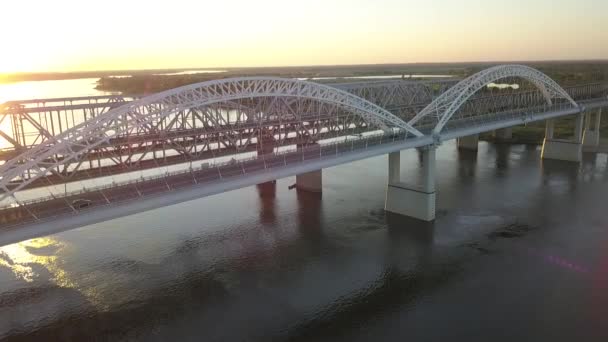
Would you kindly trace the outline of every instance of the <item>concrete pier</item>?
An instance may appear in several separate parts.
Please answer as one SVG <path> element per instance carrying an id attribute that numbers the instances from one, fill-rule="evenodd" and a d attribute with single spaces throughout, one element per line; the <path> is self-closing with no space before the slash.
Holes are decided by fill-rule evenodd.
<path id="1" fill-rule="evenodd" d="M 595 131 L 589 130 L 590 131 L 585 131 L 583 141 L 583 147 L 595 147 L 599 146 L 600 138 L 600 136 L 599 131 Z"/>
<path id="2" fill-rule="evenodd" d="M 508 128 L 498 129 L 494 131 L 494 136 L 496 141 L 499 142 L 504 142 L 511 141 L 512 139 L 512 128 L 510 127 Z"/>
<path id="3" fill-rule="evenodd" d="M 431 221 L 435 219 L 435 202 L 436 198 L 435 189 L 435 147 L 428 147 L 423 149 L 422 168 L 422 181 L 420 185 L 412 185 L 400 182 L 400 152 L 396 152 L 389 154 L 389 178 L 387 186 L 385 206 L 386 211 L 426 221 Z"/>
<path id="4" fill-rule="evenodd" d="M 544 159 L 549 159 L 566 161 L 579 162 L 582 160 L 582 144 L 572 141 L 567 140 L 545 139 L 544 143 L 543 141 L 542 153 L 541 157 Z"/>
<path id="5" fill-rule="evenodd" d="M 583 147 L 595 147 L 599 146 L 600 140 L 600 134 L 599 130 L 601 121 L 602 109 L 600 108 L 595 114 L 587 113 L 585 123 L 585 128 L 583 136 Z"/>
<path id="6" fill-rule="evenodd" d="M 256 147 L 258 157 L 259 156 L 268 155 L 273 153 L 276 144 L 273 137 L 269 134 L 265 134 L 267 135 L 262 135 L 258 137 L 258 143 Z M 274 179 L 273 181 L 267 182 L 260 184 L 265 186 L 270 187 L 277 182 Z"/>
<path id="7" fill-rule="evenodd" d="M 261 134 L 258 138 L 258 143 L 256 146 L 258 155 L 270 154 L 274 152 L 274 150 L 276 143 L 273 136 L 269 133 L 264 133 L 266 134 Z"/>
<path id="8" fill-rule="evenodd" d="M 322 170 L 314 171 L 297 175 L 296 176 L 296 189 L 299 191 L 305 191 L 318 193 L 322 192 Z"/>
<path id="9" fill-rule="evenodd" d="M 462 149 L 476 151 L 478 150 L 479 135 L 475 134 L 477 135 L 474 135 L 463 137 L 457 139 L 457 148 Z"/>
<path id="10" fill-rule="evenodd" d="M 295 186 L 298 191 L 303 191 L 315 193 L 322 193 L 322 170 L 313 171 L 296 175 L 296 182 Z M 310 143 L 308 144 L 298 144 L 297 147 L 299 150 L 304 148 L 308 146 L 314 146 L 318 144 L 314 143 Z"/>
<path id="11" fill-rule="evenodd" d="M 546 133 L 542 148 L 541 159 L 547 159 L 560 160 L 564 161 L 579 162 L 582 160 L 582 132 L 584 115 L 580 114 L 576 119 L 574 137 L 571 139 L 553 139 L 555 120 L 547 120 L 546 127 Z"/>

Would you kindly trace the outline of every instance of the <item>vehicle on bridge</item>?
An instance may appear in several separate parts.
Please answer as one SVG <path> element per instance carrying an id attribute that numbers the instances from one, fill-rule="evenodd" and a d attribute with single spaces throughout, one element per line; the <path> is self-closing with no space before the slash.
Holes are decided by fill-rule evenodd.
<path id="1" fill-rule="evenodd" d="M 89 207 L 93 205 L 93 203 L 91 200 L 85 199 L 76 199 L 71 202 L 72 207 L 76 208 L 77 209 L 83 209 Z"/>

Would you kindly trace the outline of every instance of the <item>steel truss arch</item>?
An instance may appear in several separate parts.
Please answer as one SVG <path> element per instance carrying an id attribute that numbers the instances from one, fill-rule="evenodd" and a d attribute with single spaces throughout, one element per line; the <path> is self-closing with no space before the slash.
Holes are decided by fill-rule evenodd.
<path id="1" fill-rule="evenodd" d="M 159 133 L 154 123 L 176 112 L 199 107 L 228 103 L 236 100 L 266 97 L 277 98 L 297 98 L 324 103 L 360 116 L 365 122 L 382 130 L 393 133 L 396 129 L 420 137 L 422 133 L 388 111 L 368 101 L 340 89 L 316 83 L 298 80 L 268 77 L 244 77 L 216 80 L 189 85 L 158 93 L 110 110 L 104 114 L 92 118 L 24 152 L 0 166 L 0 200 L 10 197 L 37 179 L 56 172 L 55 168 L 80 159 L 90 151 L 106 143 L 111 139 L 134 129 L 142 129 Z M 10 185 L 16 181 L 17 186 Z"/>
<path id="2" fill-rule="evenodd" d="M 536 87 L 540 90 L 548 104 L 551 105 L 554 99 L 564 99 L 571 103 L 575 108 L 579 106 L 562 87 L 549 77 L 536 69 L 523 65 L 515 65 L 501 65 L 492 67 L 481 71 L 461 81 L 443 93 L 421 111 L 412 119 L 408 123 L 413 126 L 427 116 L 432 116 L 437 119 L 437 123 L 433 130 L 433 134 L 438 134 L 462 105 L 477 92 L 490 83 L 509 77 L 516 77 L 528 80 Z"/>

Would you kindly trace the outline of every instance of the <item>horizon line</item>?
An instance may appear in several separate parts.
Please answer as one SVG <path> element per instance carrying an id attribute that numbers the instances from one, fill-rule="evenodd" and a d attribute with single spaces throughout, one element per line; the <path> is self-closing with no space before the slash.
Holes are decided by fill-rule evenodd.
<path id="1" fill-rule="evenodd" d="M 579 62 L 603 62 L 608 63 L 608 58 L 586 58 L 584 59 L 547 59 L 525 60 L 495 60 L 463 61 L 441 62 L 415 62 L 393 63 L 372 63 L 350 64 L 322 64 L 298 65 L 251 66 L 212 67 L 173 67 L 165 68 L 161 67 L 157 68 L 131 69 L 108 69 L 86 70 L 56 71 L 52 70 L 40 71 L 0 72 L 0 76 L 13 76 L 24 75 L 47 74 L 68 74 L 91 73 L 105 73 L 116 72 L 121 73 L 137 71 L 139 72 L 154 71 L 168 71 L 191 70 L 222 70 L 231 71 L 251 69 L 293 68 L 311 68 L 334 67 L 355 67 L 378 66 L 404 66 L 437 65 L 483 64 L 507 64 L 530 63 L 556 63 Z"/>

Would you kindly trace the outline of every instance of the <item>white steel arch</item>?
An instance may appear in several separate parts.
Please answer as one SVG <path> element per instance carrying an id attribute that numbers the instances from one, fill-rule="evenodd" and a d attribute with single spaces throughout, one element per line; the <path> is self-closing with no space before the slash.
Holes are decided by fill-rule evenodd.
<path id="1" fill-rule="evenodd" d="M 443 128 L 458 109 L 472 96 L 477 92 L 490 83 L 509 77 L 517 77 L 525 79 L 534 84 L 542 93 L 549 105 L 551 105 L 554 98 L 561 98 L 566 100 L 576 107 L 579 106 L 562 87 L 549 77 L 543 73 L 533 68 L 523 65 L 499 65 L 481 71 L 461 81 L 443 93 L 421 111 L 412 119 L 408 123 L 413 126 L 422 119 L 428 116 L 433 116 L 437 118 L 437 123 L 432 133 L 438 134 Z"/>
<path id="2" fill-rule="evenodd" d="M 360 116 L 369 124 L 391 133 L 396 128 L 419 137 L 424 135 L 410 125 L 381 107 L 345 91 L 321 84 L 297 80 L 267 77 L 245 77 L 216 80 L 184 86 L 149 96 L 114 109 L 67 130 L 47 141 L 28 150 L 0 166 L 0 200 L 7 198 L 37 179 L 53 172 L 54 168 L 78 159 L 89 151 L 107 142 L 112 138 L 136 128 L 145 128 L 151 131 L 155 129 L 154 122 L 178 111 L 232 101 L 239 99 L 266 97 L 291 97 L 308 99 L 330 104 Z M 19 181 L 16 187 L 10 188 L 9 183 Z"/>

